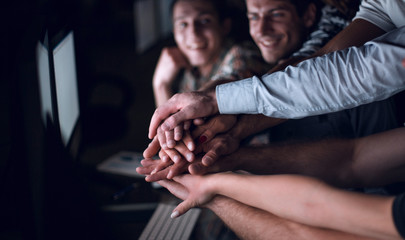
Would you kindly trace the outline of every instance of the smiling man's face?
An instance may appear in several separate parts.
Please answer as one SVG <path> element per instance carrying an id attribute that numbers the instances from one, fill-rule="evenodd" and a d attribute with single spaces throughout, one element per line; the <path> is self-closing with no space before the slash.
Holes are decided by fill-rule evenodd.
<path id="1" fill-rule="evenodd" d="M 219 16 L 214 7 L 209 1 L 197 0 L 183 0 L 177 2 L 174 7 L 173 12 L 174 35 L 176 43 L 179 48 L 187 58 L 191 65 L 199 67 L 212 63 L 219 54 L 222 46 L 225 35 L 225 32 L 219 20 Z"/>
<path id="2" fill-rule="evenodd" d="M 271 64 L 275 64 L 280 60 L 289 57 L 294 52 L 299 49 L 306 37 L 306 33 L 308 26 L 308 21 L 305 21 L 299 16 L 295 6 L 288 0 L 246 0 L 247 8 L 247 14 L 249 21 L 250 33 L 253 39 L 259 48 L 265 61 Z"/>

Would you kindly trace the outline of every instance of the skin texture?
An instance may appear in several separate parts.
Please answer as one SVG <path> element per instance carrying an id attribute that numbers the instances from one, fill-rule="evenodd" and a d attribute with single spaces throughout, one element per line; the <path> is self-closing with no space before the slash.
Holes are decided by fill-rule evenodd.
<path id="1" fill-rule="evenodd" d="M 232 174 L 227 173 L 201 176 L 187 175 L 174 177 L 173 181 L 163 180 L 158 182 L 169 190 L 176 196 L 186 201 L 177 209 L 181 215 L 190 207 L 199 206 L 207 207 L 216 213 L 232 229 L 243 239 L 267 239 L 271 238 L 294 239 L 298 236 L 303 239 L 366 239 L 370 237 L 380 239 L 398 239 L 398 234 L 392 224 L 391 210 L 392 198 L 372 197 L 365 195 L 349 193 L 333 188 L 318 180 L 311 178 L 294 175 L 288 176 L 279 175 L 263 176 Z M 326 179 L 340 186 L 372 186 L 400 181 L 404 181 L 405 164 L 404 160 L 405 128 L 393 130 L 354 140 L 326 140 L 318 142 L 282 146 L 267 154 L 274 157 L 274 164 L 268 164 L 268 169 L 282 172 L 279 168 L 292 167 L 294 172 Z M 266 160 L 261 159 L 251 165 L 264 172 Z M 224 164 L 243 164 L 249 163 L 239 159 L 231 158 Z M 246 153 L 247 159 L 254 160 L 255 156 L 251 156 L 254 151 Z M 286 161 L 284 165 L 277 168 L 277 163 Z M 172 165 L 162 171 L 168 171 L 174 166 Z M 317 165 L 315 171 L 311 166 Z M 154 164 L 151 159 L 148 164 Z M 222 162 L 218 161 L 214 166 Z"/>
<path id="2" fill-rule="evenodd" d="M 392 219 L 392 204 L 395 197 L 388 197 L 374 196 L 339 190 L 331 187 L 315 179 L 300 176 L 290 175 L 257 176 L 253 175 L 245 175 L 230 173 L 221 173 L 210 175 L 201 176 L 185 175 L 175 177 L 171 183 L 162 183 L 175 194 L 181 195 L 178 190 L 187 192 L 187 196 L 184 201 L 175 208 L 172 217 L 178 217 L 192 207 L 204 205 L 212 200 L 217 194 L 233 199 L 249 206 L 257 208 L 291 221 L 309 226 L 329 229 L 366 237 L 381 239 L 400 239 Z"/>
<path id="3" fill-rule="evenodd" d="M 291 3 L 287 1 L 277 0 L 246 0 L 248 10 L 247 15 L 249 23 L 250 34 L 258 47 L 259 47 L 263 57 L 269 64 L 275 64 L 281 59 L 287 58 L 289 56 L 301 46 L 307 35 L 307 30 L 314 24 L 316 12 L 316 8 L 312 3 L 302 18 L 298 14 L 295 6 Z"/>

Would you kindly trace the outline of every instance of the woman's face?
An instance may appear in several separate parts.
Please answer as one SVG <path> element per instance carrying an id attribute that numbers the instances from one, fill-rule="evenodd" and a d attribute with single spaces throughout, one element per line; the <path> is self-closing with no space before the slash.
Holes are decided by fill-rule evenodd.
<path id="1" fill-rule="evenodd" d="M 192 66 L 200 67 L 212 64 L 218 56 L 221 49 L 226 32 L 220 21 L 216 10 L 211 3 L 203 0 L 195 0 L 191 1 L 181 0 L 174 4 L 173 13 L 174 36 L 178 47 L 187 58 L 189 62 Z"/>

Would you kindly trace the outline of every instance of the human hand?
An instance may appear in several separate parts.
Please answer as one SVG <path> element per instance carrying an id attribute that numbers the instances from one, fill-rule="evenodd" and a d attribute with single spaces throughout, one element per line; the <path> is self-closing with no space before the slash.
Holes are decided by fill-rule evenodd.
<path id="1" fill-rule="evenodd" d="M 170 87 L 174 80 L 177 75 L 181 69 L 190 67 L 188 61 L 178 47 L 167 47 L 163 48 L 156 67 L 153 78 L 153 87 L 158 88 L 163 86 L 166 87 Z"/>
<path id="2" fill-rule="evenodd" d="M 172 130 L 170 130 L 164 131 L 160 126 L 157 131 L 157 135 L 159 142 L 160 146 L 164 149 L 175 148 L 178 142 L 183 142 L 183 144 L 187 147 L 189 151 L 193 151 L 195 149 L 195 145 L 193 139 L 189 130 L 188 131 L 189 127 L 185 127 L 188 126 L 190 122 L 191 121 L 187 121 L 183 124 L 181 124 L 177 126 Z"/>
<path id="3" fill-rule="evenodd" d="M 190 173 L 194 175 L 202 175 L 208 173 L 233 170 L 237 164 L 237 160 L 235 156 L 231 157 L 224 157 L 236 151 L 239 147 L 239 141 L 227 134 L 217 135 L 214 139 L 199 146 L 195 151 L 196 156 L 192 155 L 193 158 L 186 161 L 183 157 L 179 155 L 179 151 L 184 155 L 188 150 L 181 142 L 176 145 L 175 150 L 170 149 L 166 150 L 161 150 L 159 154 L 160 158 L 166 164 L 156 164 L 153 170 L 151 170 L 150 177 L 146 178 L 150 181 L 157 181 L 165 178 L 170 179 L 173 177 L 183 173 L 187 170 Z M 173 165 L 167 169 L 167 168 L 172 162 L 169 158 L 173 160 Z M 193 153 L 189 152 L 187 155 Z"/>
<path id="4" fill-rule="evenodd" d="M 180 161 L 177 163 L 173 164 L 173 162 L 165 162 L 160 159 L 145 159 L 140 162 L 142 166 L 137 168 L 136 171 L 140 174 L 145 175 L 145 181 L 150 182 L 154 182 L 162 180 L 170 179 L 175 176 L 181 174 L 186 173 L 189 165 L 188 161 Z"/>
<path id="5" fill-rule="evenodd" d="M 163 104 L 156 109 L 152 117 L 149 128 L 149 138 L 152 139 L 156 135 L 159 126 L 165 131 L 171 130 L 178 126 L 185 121 L 200 118 L 206 117 L 218 113 L 218 106 L 216 100 L 215 91 L 208 91 L 204 92 L 191 92 L 175 94 L 175 95 Z"/>
<path id="6" fill-rule="evenodd" d="M 228 155 L 234 152 L 238 149 L 240 144 L 239 140 L 234 138 L 228 134 L 222 134 L 215 137 L 211 140 L 203 144 L 198 146 L 196 150 L 198 152 L 204 152 L 204 154 L 201 161 L 204 166 L 210 166 L 216 162 L 219 158 L 225 155 Z M 194 169 L 192 165 L 190 171 L 193 174 L 201 174 L 198 169 Z"/>
<path id="7" fill-rule="evenodd" d="M 192 132 L 193 139 L 198 139 L 198 143 L 202 144 L 202 143 L 210 141 L 215 136 L 220 133 L 223 133 L 227 131 L 233 127 L 237 120 L 237 115 L 216 115 L 212 117 L 206 122 L 202 123 L 195 127 L 195 128 Z"/>
<path id="8" fill-rule="evenodd" d="M 168 180 L 164 180 L 157 182 L 162 186 L 166 188 L 174 195 L 184 201 L 177 206 L 173 211 L 171 215 L 172 219 L 182 215 L 187 212 L 191 208 L 204 205 L 210 202 L 214 198 L 215 194 L 213 190 L 209 186 L 209 181 L 210 175 L 206 176 L 194 176 L 189 174 L 185 174 L 180 176 L 174 177 L 172 181 Z"/>
<path id="9" fill-rule="evenodd" d="M 194 155 L 192 152 L 195 148 L 194 142 L 189 131 L 184 131 L 184 137 L 182 131 L 182 137 L 181 141 L 177 142 L 173 137 L 173 130 L 169 131 L 163 131 L 159 126 L 158 130 L 158 134 L 154 137 L 152 141 L 144 151 L 143 156 L 146 158 L 151 158 L 157 154 L 161 148 L 170 153 L 168 154 L 164 154 L 162 159 L 167 161 L 166 157 L 170 156 L 173 161 L 177 161 L 173 156 L 180 156 L 178 157 L 184 156 L 188 161 L 192 161 L 194 159 Z"/>

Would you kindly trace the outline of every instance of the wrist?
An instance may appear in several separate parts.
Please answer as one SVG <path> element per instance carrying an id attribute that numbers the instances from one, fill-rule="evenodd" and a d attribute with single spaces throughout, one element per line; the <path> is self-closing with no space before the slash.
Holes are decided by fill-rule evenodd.
<path id="1" fill-rule="evenodd" d="M 209 97 L 210 101 L 210 104 L 213 108 L 213 113 L 215 114 L 219 112 L 218 103 L 217 105 L 216 91 L 214 87 L 213 89 L 211 89 L 204 91 L 204 94 Z"/>

